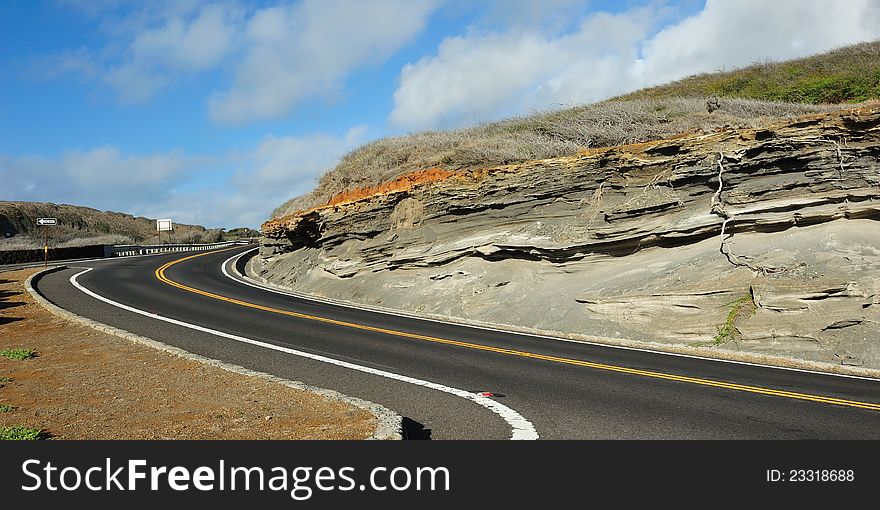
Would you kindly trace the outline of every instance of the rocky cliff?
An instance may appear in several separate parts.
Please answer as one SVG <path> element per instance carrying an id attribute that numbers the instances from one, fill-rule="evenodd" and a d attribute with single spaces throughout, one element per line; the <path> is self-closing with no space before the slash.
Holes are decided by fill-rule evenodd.
<path id="1" fill-rule="evenodd" d="M 458 172 L 431 171 L 349 194 L 324 206 L 266 222 L 259 256 L 250 265 L 250 270 L 273 283 L 314 294 L 401 309 L 558 332 L 788 356 L 838 364 L 880 367 L 880 142 L 880 108 L 877 104 L 746 129 L 723 129 L 709 133 L 690 133 L 654 142 L 589 150 L 575 156 Z"/>

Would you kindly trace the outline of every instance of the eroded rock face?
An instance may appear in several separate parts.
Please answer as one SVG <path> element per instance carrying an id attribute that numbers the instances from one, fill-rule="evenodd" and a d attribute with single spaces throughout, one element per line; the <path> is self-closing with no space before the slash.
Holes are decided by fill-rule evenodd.
<path id="1" fill-rule="evenodd" d="M 831 362 L 880 367 L 880 222 L 880 107 L 870 107 L 802 118 L 757 129 L 686 135 L 656 142 L 594 150 L 575 156 L 456 173 L 439 181 L 395 189 L 265 223 L 261 251 L 252 268 L 267 280 L 305 292 L 378 305 L 547 330 L 653 341 L 717 344 L 723 348 L 775 353 Z"/>

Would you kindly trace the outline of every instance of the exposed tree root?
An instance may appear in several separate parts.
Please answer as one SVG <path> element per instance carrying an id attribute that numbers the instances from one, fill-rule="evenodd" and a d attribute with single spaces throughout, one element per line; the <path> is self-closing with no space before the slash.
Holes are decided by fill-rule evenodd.
<path id="1" fill-rule="evenodd" d="M 840 144 L 836 141 L 832 139 L 822 139 L 834 145 L 839 163 L 839 178 L 842 179 L 844 178 L 844 159 L 841 148 Z M 846 140 L 844 137 L 844 145 L 846 145 Z"/>
<path id="2" fill-rule="evenodd" d="M 769 266 L 758 266 L 754 265 L 748 261 L 746 256 L 737 256 L 730 250 L 729 241 L 733 236 L 733 233 L 725 237 L 728 222 L 734 221 L 734 217 L 726 211 L 721 195 L 723 189 L 724 157 L 723 152 L 720 152 L 717 162 L 719 169 L 718 176 L 719 186 L 712 198 L 710 209 L 710 214 L 715 214 L 723 219 L 720 237 L 721 241 L 719 250 L 732 265 L 739 267 L 745 267 L 758 274 L 766 275 L 783 271 L 785 269 Z"/>

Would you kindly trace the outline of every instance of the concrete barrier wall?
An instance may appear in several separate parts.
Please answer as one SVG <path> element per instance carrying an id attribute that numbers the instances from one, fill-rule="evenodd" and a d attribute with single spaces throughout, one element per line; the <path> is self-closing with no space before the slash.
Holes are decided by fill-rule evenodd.
<path id="1" fill-rule="evenodd" d="M 95 245 L 72 248 L 49 248 L 49 261 L 110 257 L 119 257 L 159 253 L 197 251 L 203 251 L 248 243 L 241 241 L 230 241 L 217 243 L 190 245 L 181 244 L 171 245 L 148 245 L 144 246 L 126 245 Z M 0 251 L 0 265 L 19 264 L 42 262 L 44 258 L 44 249 L 34 249 L 32 250 L 22 250 Z"/>
<path id="2" fill-rule="evenodd" d="M 56 260 L 104 257 L 106 252 L 106 245 L 94 245 L 72 248 L 49 248 L 49 260 Z M 11 264 L 17 264 L 35 262 L 40 262 L 44 260 L 44 249 L 33 249 L 31 250 L 22 250 L 0 251 L 0 265 Z"/>

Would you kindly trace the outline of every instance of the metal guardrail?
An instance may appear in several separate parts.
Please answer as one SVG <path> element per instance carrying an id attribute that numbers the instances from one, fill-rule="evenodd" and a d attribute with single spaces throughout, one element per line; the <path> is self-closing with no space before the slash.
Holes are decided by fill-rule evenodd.
<path id="1" fill-rule="evenodd" d="M 173 252 L 196 251 L 203 251 L 230 246 L 250 244 L 250 241 L 243 240 L 241 241 L 233 241 L 205 244 L 176 244 L 154 245 L 111 245 L 105 246 L 105 257 L 119 257 Z"/>

